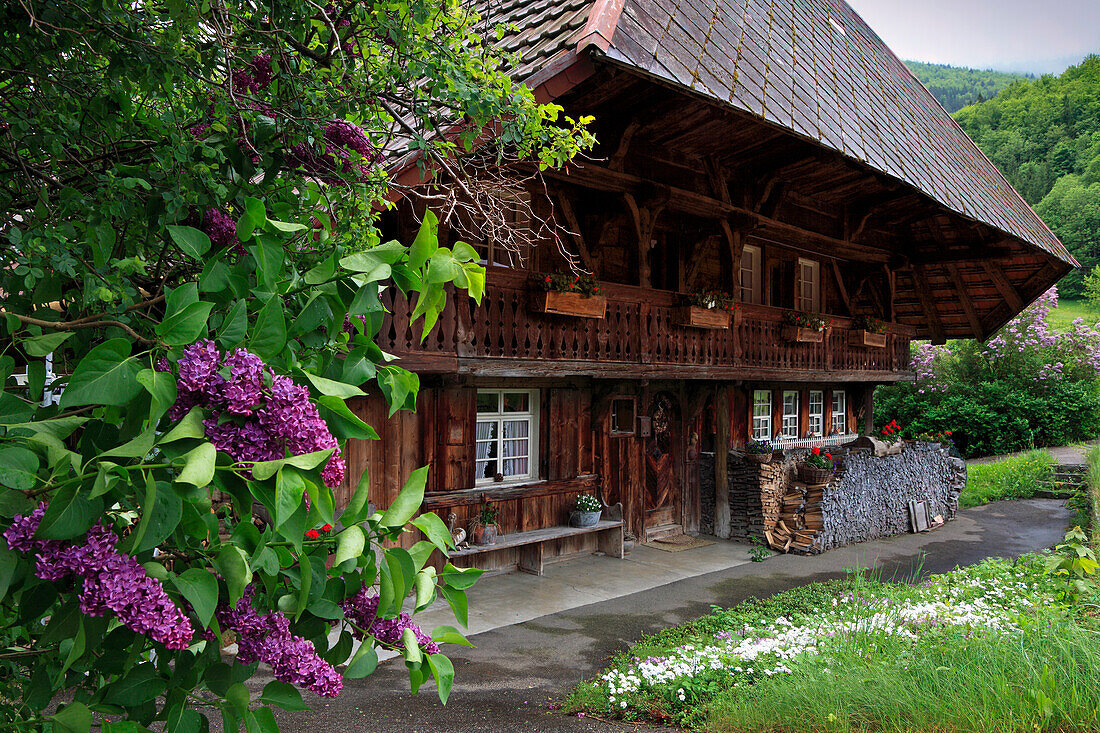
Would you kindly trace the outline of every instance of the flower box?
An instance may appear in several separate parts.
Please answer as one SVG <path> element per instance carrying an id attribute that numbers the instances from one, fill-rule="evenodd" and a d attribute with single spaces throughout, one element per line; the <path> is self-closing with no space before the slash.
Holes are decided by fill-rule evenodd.
<path id="1" fill-rule="evenodd" d="M 588 296 L 575 292 L 564 292 L 547 291 L 535 293 L 531 303 L 535 312 L 557 315 L 566 315 L 578 317 L 601 319 L 605 318 L 607 303 L 605 297 L 596 295 Z"/>
<path id="2" fill-rule="evenodd" d="M 715 308 L 708 308 L 692 305 L 687 305 L 676 308 L 674 319 L 676 324 L 680 326 L 705 329 L 728 330 L 732 322 L 736 324 L 736 315 L 731 320 L 731 311 Z M 739 314 L 738 310 L 733 314 Z"/>
<path id="3" fill-rule="evenodd" d="M 773 459 L 773 452 L 768 452 L 766 453 L 746 453 L 745 456 L 747 462 L 760 464 L 770 464 Z"/>
<path id="4" fill-rule="evenodd" d="M 782 331 L 782 335 L 785 340 L 798 343 L 822 343 L 824 340 L 825 328 L 820 330 L 790 325 L 784 325 Z"/>
<path id="5" fill-rule="evenodd" d="M 805 464 L 800 464 L 798 468 L 799 477 L 802 482 L 812 485 L 820 485 L 827 484 L 830 480 L 833 473 L 833 469 L 816 467 Z"/>
<path id="6" fill-rule="evenodd" d="M 865 330 L 853 330 L 848 332 L 848 341 L 849 345 L 863 348 L 885 348 L 887 343 L 887 334 L 870 332 Z"/>

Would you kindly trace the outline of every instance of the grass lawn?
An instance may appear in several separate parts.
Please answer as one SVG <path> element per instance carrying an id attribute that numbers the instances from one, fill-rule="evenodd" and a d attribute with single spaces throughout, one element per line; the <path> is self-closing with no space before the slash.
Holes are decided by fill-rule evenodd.
<path id="1" fill-rule="evenodd" d="M 1068 330 L 1075 319 L 1081 318 L 1090 326 L 1100 322 L 1100 310 L 1095 309 L 1084 300 L 1079 301 L 1060 298 L 1058 307 L 1050 313 L 1047 319 L 1049 325 L 1058 330 Z"/>
<path id="2" fill-rule="evenodd" d="M 967 508 L 999 500 L 1029 498 L 1033 496 L 1038 488 L 1038 482 L 1051 476 L 1054 458 L 1044 451 L 1035 450 L 1030 452 L 991 463 L 971 465 L 968 468 L 966 485 L 960 497 L 960 507 Z"/>
<path id="3" fill-rule="evenodd" d="M 675 723 L 690 729 L 738 733 L 793 733 L 797 731 L 900 733 L 916 731 L 990 733 L 1100 731 L 1100 619 L 1095 614 L 1096 593 L 1091 584 L 1085 595 L 1069 596 L 1070 583 L 1047 573 L 1043 556 L 1032 556 L 1015 561 L 993 560 L 934 577 L 918 585 L 887 583 L 855 572 L 846 580 L 812 585 L 742 604 L 660 632 L 616 656 L 605 673 L 577 687 L 565 703 L 566 710 L 622 719 Z"/>

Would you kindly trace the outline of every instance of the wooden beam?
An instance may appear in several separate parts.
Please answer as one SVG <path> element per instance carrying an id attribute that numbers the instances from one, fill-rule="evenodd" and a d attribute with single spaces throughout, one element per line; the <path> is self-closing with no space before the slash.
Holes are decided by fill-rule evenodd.
<path id="1" fill-rule="evenodd" d="M 627 125 L 620 139 L 619 144 L 616 150 L 610 157 L 608 161 L 608 168 L 617 171 L 621 171 L 633 137 L 641 126 L 641 119 L 635 116 Z"/>
<path id="2" fill-rule="evenodd" d="M 715 427 L 716 431 L 714 468 L 715 476 L 715 518 L 714 527 L 716 536 L 725 539 L 730 538 L 730 514 L 728 472 L 729 435 L 731 400 L 728 386 L 722 385 L 717 388 L 715 394 Z"/>
<path id="3" fill-rule="evenodd" d="M 845 307 L 848 315 L 854 315 L 853 308 L 853 303 L 849 297 L 839 265 L 836 260 L 832 260 L 832 266 L 838 292 Z"/>
<path id="4" fill-rule="evenodd" d="M 946 268 L 955 287 L 957 297 L 969 321 L 974 338 L 981 341 L 985 336 L 978 313 L 963 281 L 957 265 L 953 263 L 948 263 Z"/>
<path id="5" fill-rule="evenodd" d="M 590 272 L 596 272 L 589 249 L 586 244 L 577 216 L 567 195 L 558 195 L 558 205 L 569 228 L 569 232 L 577 246 L 584 267 Z"/>
<path id="6" fill-rule="evenodd" d="M 1007 277 L 999 265 L 995 262 L 984 260 L 981 263 L 983 268 L 992 281 L 995 286 L 1014 313 L 1018 313 L 1024 308 L 1024 304 L 1020 296 L 1015 287 Z"/>
<path id="7" fill-rule="evenodd" d="M 648 254 L 652 246 L 652 238 L 657 219 L 665 207 L 665 203 L 656 203 L 650 206 L 639 206 L 634 196 L 630 193 L 624 193 L 623 198 L 633 218 L 637 239 L 637 244 L 639 272 L 639 282 L 642 287 L 650 287 L 651 277 Z"/>
<path id="8" fill-rule="evenodd" d="M 938 345 L 946 343 L 946 337 L 942 321 L 932 296 L 930 286 L 923 266 L 919 265 L 913 268 L 913 277 L 915 289 L 928 323 L 932 336 L 932 343 Z"/>
<path id="9" fill-rule="evenodd" d="M 895 306 L 896 298 L 896 273 L 888 266 L 884 264 L 883 267 L 886 277 L 886 282 L 888 298 L 887 297 L 888 308 L 887 319 L 892 322 L 896 321 L 896 310 Z"/>
<path id="10" fill-rule="evenodd" d="M 888 252 L 880 248 L 848 242 L 827 234 L 810 230 L 762 215 L 746 207 L 727 203 L 703 194 L 668 185 L 668 208 L 705 219 L 754 219 L 759 227 L 787 240 L 798 238 L 820 256 L 836 258 L 842 252 L 845 259 L 860 259 L 873 262 L 886 262 L 890 256 Z M 567 171 L 549 169 L 543 172 L 544 176 L 579 186 L 609 192 L 634 194 L 658 184 L 632 174 L 614 171 L 592 164 L 576 164 Z M 794 247 L 796 243 L 789 240 L 785 246 Z"/>
<path id="11" fill-rule="evenodd" d="M 701 241 L 696 239 L 692 247 L 692 254 L 690 267 L 687 273 L 685 283 L 689 291 L 695 290 L 695 285 L 703 265 L 708 261 L 703 255 L 700 245 L 713 241 L 714 237 L 707 237 Z"/>

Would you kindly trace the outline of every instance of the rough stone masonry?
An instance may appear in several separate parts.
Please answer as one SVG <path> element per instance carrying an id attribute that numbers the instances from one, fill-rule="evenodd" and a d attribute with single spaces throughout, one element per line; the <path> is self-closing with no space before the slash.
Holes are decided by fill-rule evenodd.
<path id="1" fill-rule="evenodd" d="M 869 451 L 835 448 L 833 453 L 842 457 L 837 473 L 825 488 L 821 508 L 824 527 L 814 535 L 810 552 L 819 552 L 844 545 L 910 532 L 909 501 L 926 501 L 929 517 L 954 518 L 958 509 L 958 499 L 966 480 L 966 462 L 949 455 L 948 449 L 940 444 L 910 442 L 898 454 L 879 456 Z M 729 454 L 728 475 L 731 539 L 747 540 L 774 526 L 782 499 L 796 480 L 797 465 L 807 451 L 777 452 L 772 464 L 760 465 L 748 462 L 738 454 Z M 700 455 L 701 510 L 701 529 L 705 532 L 714 532 L 714 454 Z"/>

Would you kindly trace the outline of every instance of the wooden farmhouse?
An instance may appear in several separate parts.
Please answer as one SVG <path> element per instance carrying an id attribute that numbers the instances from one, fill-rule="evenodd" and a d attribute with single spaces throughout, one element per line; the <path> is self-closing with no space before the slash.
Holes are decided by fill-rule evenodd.
<path id="1" fill-rule="evenodd" d="M 411 304 L 391 291 L 378 344 L 422 377 L 417 411 L 387 417 L 383 399 L 363 398 L 354 408 L 382 437 L 348 447 L 351 478 L 369 469 L 374 503 L 385 507 L 414 467 L 431 465 L 426 508 L 466 528 L 486 499 L 495 503 L 504 540 L 496 550 L 462 558 L 469 565 L 540 570 L 542 561 L 599 548 L 599 533 L 562 536 L 577 495 L 596 494 L 608 505 L 622 504 L 622 524 L 642 540 L 701 529 L 700 455 L 714 453 L 713 472 L 723 473 L 727 456 L 753 437 L 791 448 L 842 443 L 870 426 L 874 386 L 910 379 L 910 344 L 913 339 L 987 338 L 1077 264 L 1065 248 L 913 75 L 843 0 L 504 0 L 490 5 L 489 21 L 513 24 L 501 43 L 523 58 L 515 76 L 573 116 L 594 115 L 599 146 L 588 159 L 546 174 L 549 190 L 531 191 L 531 207 L 549 205 L 571 234 L 562 243 L 601 284 L 593 298 L 561 298 L 538 287 L 550 273 L 569 271 L 557 242 L 547 241 L 518 254 L 489 241 L 477 242 L 489 272 L 483 303 L 454 297 L 426 342 L 409 322 Z M 730 293 L 738 305 L 733 312 L 688 307 L 690 293 L 711 289 Z M 823 332 L 789 325 L 790 313 L 824 313 L 831 323 Z M 888 323 L 881 336 L 858 328 L 862 315 Z M 398 175 L 407 184 L 421 174 L 414 168 Z"/>

